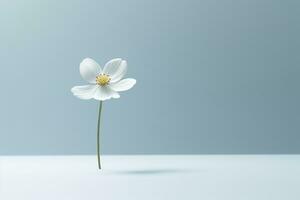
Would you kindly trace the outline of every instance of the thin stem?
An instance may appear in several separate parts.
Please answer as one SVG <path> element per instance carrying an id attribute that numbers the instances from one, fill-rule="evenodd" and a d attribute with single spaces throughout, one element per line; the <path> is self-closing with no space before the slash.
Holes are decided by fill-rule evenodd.
<path id="1" fill-rule="evenodd" d="M 98 166 L 99 170 L 101 169 L 100 156 L 100 125 L 101 117 L 102 105 L 102 101 L 100 101 L 99 107 L 98 118 L 97 133 L 97 150 Z"/>

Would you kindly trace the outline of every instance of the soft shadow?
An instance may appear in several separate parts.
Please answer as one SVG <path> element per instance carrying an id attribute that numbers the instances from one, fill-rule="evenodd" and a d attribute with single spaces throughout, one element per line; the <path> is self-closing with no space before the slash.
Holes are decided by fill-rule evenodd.
<path id="1" fill-rule="evenodd" d="M 142 169 L 140 170 L 121 170 L 111 171 L 112 174 L 130 175 L 157 175 L 166 174 L 183 173 L 192 172 L 192 170 L 182 169 Z"/>

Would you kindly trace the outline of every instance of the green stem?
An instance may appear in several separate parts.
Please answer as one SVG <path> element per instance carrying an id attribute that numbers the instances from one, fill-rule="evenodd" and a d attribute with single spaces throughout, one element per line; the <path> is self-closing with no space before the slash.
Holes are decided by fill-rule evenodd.
<path id="1" fill-rule="evenodd" d="M 100 156 L 100 125 L 101 117 L 102 105 L 102 101 L 100 101 L 99 107 L 98 118 L 97 133 L 97 150 L 98 166 L 99 170 L 101 169 Z"/>

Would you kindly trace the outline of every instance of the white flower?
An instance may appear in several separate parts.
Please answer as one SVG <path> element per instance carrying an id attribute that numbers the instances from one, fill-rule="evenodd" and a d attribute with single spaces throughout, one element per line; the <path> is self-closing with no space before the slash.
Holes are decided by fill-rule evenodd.
<path id="1" fill-rule="evenodd" d="M 103 70 L 97 62 L 90 58 L 85 58 L 80 64 L 80 73 L 83 78 L 91 84 L 88 85 L 76 86 L 71 89 L 72 93 L 77 97 L 81 99 L 90 99 L 94 98 L 94 99 L 102 101 L 107 100 L 111 98 L 119 98 L 120 96 L 118 92 L 128 90 L 134 86 L 137 80 L 130 78 L 122 79 L 126 73 L 127 69 L 127 62 L 119 58 L 113 59 L 106 63 Z"/>

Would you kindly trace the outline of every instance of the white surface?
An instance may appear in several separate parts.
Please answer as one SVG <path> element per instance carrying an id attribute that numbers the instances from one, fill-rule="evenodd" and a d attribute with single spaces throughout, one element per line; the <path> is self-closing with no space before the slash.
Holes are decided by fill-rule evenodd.
<path id="1" fill-rule="evenodd" d="M 300 155 L 254 155 L 242 156 L 204 155 L 202 156 L 102 156 L 103 171 L 97 171 L 96 156 L 24 156 L 0 157 L 0 200 L 7 200 L 91 200 L 98 199 L 109 200 L 113 199 L 144 200 L 177 199 L 220 200 L 300 200 Z"/>

